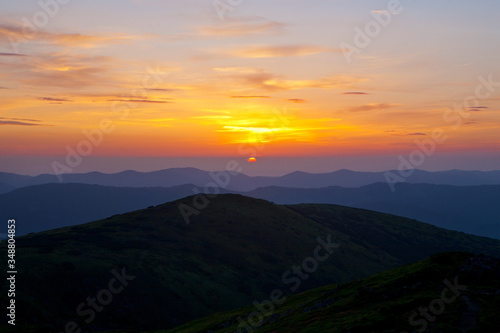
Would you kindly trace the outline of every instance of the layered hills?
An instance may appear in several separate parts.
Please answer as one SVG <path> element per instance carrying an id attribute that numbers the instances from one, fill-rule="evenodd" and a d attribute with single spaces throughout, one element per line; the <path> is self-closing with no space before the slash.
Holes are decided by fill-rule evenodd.
<path id="1" fill-rule="evenodd" d="M 24 236 L 17 239 L 18 276 L 16 301 L 18 305 L 18 328 L 26 332 L 64 332 L 66 326 L 94 332 L 117 330 L 148 331 L 172 328 L 198 318 L 219 312 L 232 310 L 267 298 L 275 290 L 281 290 L 286 297 L 309 289 L 352 281 L 419 260 L 440 252 L 461 251 L 500 257 L 500 241 L 442 229 L 413 220 L 372 211 L 325 204 L 279 205 L 266 201 L 233 194 L 214 196 L 192 216 L 190 225 L 186 223 L 179 211 L 179 205 L 192 206 L 195 198 L 191 196 L 179 200 L 81 225 L 62 228 Z M 6 306 L 4 284 L 0 304 Z M 1 257 L 0 262 L 5 268 L 6 258 Z M 1 246 L 6 251 L 5 240 Z"/>

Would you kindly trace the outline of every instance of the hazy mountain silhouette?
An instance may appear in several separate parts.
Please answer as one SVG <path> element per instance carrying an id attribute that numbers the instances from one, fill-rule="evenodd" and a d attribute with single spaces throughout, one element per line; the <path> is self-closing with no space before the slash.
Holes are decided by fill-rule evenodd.
<path id="1" fill-rule="evenodd" d="M 330 203 L 373 210 L 412 218 L 441 227 L 488 237 L 500 238 L 500 211 L 497 206 L 500 196 L 500 186 L 496 185 L 470 186 L 454 186 L 444 185 L 399 183 L 394 186 L 396 190 L 392 192 L 385 183 L 377 183 L 357 188 L 330 187 L 319 189 L 295 189 L 275 187 L 261 188 L 244 194 L 246 195 L 272 201 L 279 204 L 314 203 Z"/>
<path id="2" fill-rule="evenodd" d="M 497 207 L 500 196 L 500 186 L 493 185 L 483 186 L 455 186 L 424 184 L 396 184 L 396 191 L 392 193 L 385 183 L 378 183 L 356 188 L 331 187 L 316 189 L 307 189 L 276 187 L 262 188 L 242 194 L 283 204 L 310 203 L 328 203 L 368 209 L 416 219 L 445 228 L 488 237 L 500 238 L 500 212 Z M 195 185 L 185 185 L 169 188 L 141 188 L 107 187 L 95 185 L 75 184 L 46 184 L 22 188 L 0 195 L 0 219 L 18 218 L 22 222 L 17 229 L 18 235 L 82 223 L 180 198 L 194 193 Z M 219 188 L 220 193 L 230 192 Z"/>
<path id="3" fill-rule="evenodd" d="M 340 170 L 330 173 L 320 173 L 316 174 L 303 172 L 295 172 L 279 177 L 251 177 L 244 174 L 232 173 L 226 189 L 237 191 L 248 191 L 263 187 L 273 186 L 307 188 L 320 188 L 330 186 L 357 187 L 387 181 L 383 172 L 358 172 L 347 170 Z M 63 174 L 62 183 L 77 183 L 125 187 L 169 187 L 187 184 L 193 184 L 202 187 L 214 181 L 209 172 L 193 168 L 173 168 L 164 170 L 149 172 L 126 171 L 112 174 L 106 174 L 98 172 L 79 174 Z M 416 170 L 408 177 L 404 179 L 406 183 L 425 183 L 463 186 L 482 185 L 500 185 L 500 171 L 469 171 L 453 170 L 437 172 L 431 172 Z M 50 183 L 60 183 L 55 175 L 24 176 L 6 173 L 0 173 L 0 182 L 15 188 Z M 399 171 L 390 171 L 397 176 Z"/>
<path id="4" fill-rule="evenodd" d="M 11 185 L 7 184 L 0 183 L 0 194 L 8 193 L 9 192 L 15 189 L 15 187 Z"/>
<path id="5" fill-rule="evenodd" d="M 18 275 L 16 296 L 18 329 L 24 332 L 63 331 L 68 322 L 73 321 L 85 330 L 96 332 L 110 330 L 148 330 L 168 328 L 212 313 L 229 310 L 268 298 L 272 290 L 279 288 L 288 294 L 301 291 L 329 284 L 356 280 L 384 270 L 420 260 L 435 253 L 446 251 L 464 251 L 500 256 L 500 241 L 442 229 L 412 220 L 381 213 L 333 205 L 276 205 L 266 201 L 237 195 L 219 195 L 187 225 L 179 214 L 178 204 L 192 205 L 192 197 L 82 225 L 49 231 L 17 238 Z M 85 301 L 92 297 L 103 298 L 102 290 L 109 288 L 111 279 L 117 274 L 131 276 L 125 287 L 90 320 L 90 314 L 76 311 Z M 324 261 L 302 281 L 291 270 L 294 265 L 303 265 L 306 259 L 319 255 Z M 7 284 L 2 284 L 0 304 L 6 306 Z M 8 256 L 1 256 L 0 262 L 4 268 Z M 3 252 L 7 248 L 5 240 L 1 246 Z M 336 242 L 341 246 L 331 248 Z"/>
<path id="6" fill-rule="evenodd" d="M 42 185 L 31 186 L 18 189 L 6 194 L 0 195 L 0 219 L 5 220 L 14 218 L 19 221 L 15 232 L 19 235 L 79 224 L 107 217 L 114 215 L 148 207 L 193 194 L 194 185 L 185 185 L 168 188 L 155 187 L 149 188 L 135 188 L 115 187 L 81 184 L 46 184 Z"/>

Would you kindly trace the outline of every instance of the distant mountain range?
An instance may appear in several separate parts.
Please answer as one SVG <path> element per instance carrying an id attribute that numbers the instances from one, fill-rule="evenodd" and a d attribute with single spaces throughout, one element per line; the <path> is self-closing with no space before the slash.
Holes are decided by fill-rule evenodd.
<path id="1" fill-rule="evenodd" d="M 188 184 L 192 184 L 203 187 L 212 182 L 217 175 L 226 182 L 223 178 L 227 172 L 210 172 L 192 168 L 174 168 L 152 172 L 127 171 L 111 174 L 106 174 L 98 172 L 79 174 L 65 174 L 61 176 L 62 183 L 76 183 L 123 187 L 170 187 Z M 334 172 L 317 174 L 302 172 L 295 172 L 279 177 L 251 177 L 241 173 L 232 172 L 229 176 L 226 189 L 234 191 L 249 191 L 262 187 L 276 186 L 302 188 L 319 188 L 331 186 L 358 187 L 380 182 L 386 182 L 385 172 L 359 172 L 347 170 L 339 170 Z M 415 170 L 410 176 L 403 179 L 408 183 L 420 183 L 465 186 L 484 185 L 500 185 L 500 171 L 468 171 L 454 170 L 435 172 L 431 172 L 420 170 Z M 53 175 L 25 176 L 9 173 L 0 173 L 0 193 L 6 193 L 14 188 L 51 183 L 59 183 L 59 179 Z M 398 171 L 394 169 L 393 174 L 398 175 Z"/>
<path id="2" fill-rule="evenodd" d="M 76 225 L 100 219 L 114 215 L 140 209 L 192 195 L 193 185 L 184 185 L 168 188 L 155 187 L 147 188 L 138 188 L 116 187 L 81 184 L 45 184 L 20 188 L 8 193 L 0 195 L 0 220 L 14 219 L 18 221 L 16 229 L 17 235 L 23 235 L 32 232 L 38 232 L 67 226 Z"/>
<path id="3" fill-rule="evenodd" d="M 445 185 L 400 183 L 395 185 L 396 190 L 392 192 L 385 183 L 377 183 L 357 188 L 329 187 L 318 189 L 294 189 L 279 187 L 262 188 L 245 193 L 246 195 L 271 201 L 280 204 L 315 203 L 329 203 L 373 210 L 411 218 L 445 228 L 488 237 L 500 238 L 500 185 L 468 186 L 455 186 Z"/>
<path id="4" fill-rule="evenodd" d="M 352 281 L 392 268 L 418 261 L 439 252 L 464 251 L 500 257 L 500 241 L 446 230 L 405 218 L 364 210 L 333 205 L 308 204 L 298 205 L 277 205 L 266 201 L 233 194 L 217 195 L 187 226 L 179 212 L 179 204 L 191 205 L 194 199 L 190 197 L 94 222 L 20 237 L 16 240 L 18 264 L 16 299 L 17 332 L 62 332 L 69 326 L 87 331 L 143 332 L 170 328 L 217 312 L 233 310 L 269 298 L 273 291 L 279 289 L 287 296 L 313 288 Z M 313 308 L 312 301 L 330 306 L 341 296 L 345 300 L 329 309 L 344 309 L 347 322 L 370 323 L 366 318 L 374 307 L 383 312 L 382 320 L 394 319 L 397 327 L 408 319 L 404 316 L 424 301 L 425 306 L 439 291 L 437 281 L 453 277 L 447 274 L 457 270 L 467 257 L 451 257 L 434 258 L 429 262 L 408 267 L 336 290 L 329 286 L 299 297 L 305 297 L 284 305 L 292 310 L 288 313 L 298 324 L 295 333 L 313 314 L 315 319 L 306 322 L 319 325 L 326 316 Z M 492 282 L 485 275 L 474 281 L 487 293 Z M 6 308 L 8 283 L 2 283 L 0 293 L 0 306 Z M 489 296 L 478 295 L 472 302 L 488 302 Z M 456 315 L 453 310 L 445 316 L 448 324 Z M 8 256 L 0 256 L 0 266 L 6 267 Z M 384 309 L 377 304 L 383 300 L 393 300 Z M 5 240 L 0 245 L 2 253 L 7 252 L 7 244 Z M 394 308 L 404 317 L 390 317 Z M 412 301 L 404 295 L 414 295 L 419 297 Z M 225 324 L 214 317 L 213 324 Z M 487 312 L 480 319 L 488 322 Z M 89 305 L 93 298 L 97 308 Z M 350 304 L 356 304 L 356 309 L 349 309 Z M 326 325 L 321 331 L 330 331 Z"/>
<path id="5" fill-rule="evenodd" d="M 385 183 L 377 183 L 357 188 L 330 187 L 315 189 L 308 189 L 277 187 L 260 188 L 243 194 L 251 197 L 260 198 L 280 204 L 319 203 L 335 204 L 367 209 L 403 216 L 445 228 L 493 238 L 500 238 L 500 211 L 498 207 L 500 196 L 500 185 L 464 186 L 401 183 L 396 185 L 396 191 L 392 192 Z M 133 188 L 78 184 L 46 184 L 22 188 L 0 195 L 0 220 L 16 218 L 19 222 L 17 231 L 19 235 L 83 223 L 181 198 L 193 194 L 194 185 L 183 185 L 167 188 Z M 220 193 L 232 192 L 220 189 Z"/>

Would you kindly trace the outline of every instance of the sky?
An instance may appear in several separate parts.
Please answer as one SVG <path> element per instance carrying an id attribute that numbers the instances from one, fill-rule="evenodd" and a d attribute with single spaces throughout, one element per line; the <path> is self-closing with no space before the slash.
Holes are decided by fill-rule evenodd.
<path id="1" fill-rule="evenodd" d="M 324 172 L 342 168 L 357 170 L 397 169 L 403 159 L 412 167 L 433 170 L 461 168 L 483 170 L 500 169 L 500 59 L 500 3 L 496 1 L 447 1 L 257 0 L 193 0 L 171 1 L 149 0 L 58 0 L 24 1 L 4 0 L 0 7 L 0 171 L 30 174 L 92 171 L 151 170 L 175 166 L 194 166 L 203 169 L 221 169 L 229 159 L 236 158 L 244 164 L 249 157 L 256 157 L 258 162 L 245 166 L 249 174 L 278 174 L 296 170 Z"/>

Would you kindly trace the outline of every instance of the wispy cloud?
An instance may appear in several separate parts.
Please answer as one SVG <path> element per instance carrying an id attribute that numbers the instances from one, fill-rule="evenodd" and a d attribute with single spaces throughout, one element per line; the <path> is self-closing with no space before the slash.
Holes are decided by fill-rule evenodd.
<path id="1" fill-rule="evenodd" d="M 345 92 L 341 94 L 348 95 L 369 95 L 369 93 L 363 92 Z"/>
<path id="2" fill-rule="evenodd" d="M 338 49 L 318 46 L 304 45 L 283 45 L 279 46 L 271 45 L 259 45 L 255 46 L 234 48 L 225 52 L 227 55 L 242 58 L 267 58 L 280 57 L 303 56 L 313 55 L 321 53 L 342 52 Z"/>
<path id="3" fill-rule="evenodd" d="M 109 102 L 116 102 L 114 101 L 121 102 L 125 102 L 144 103 L 154 103 L 159 104 L 174 103 L 171 101 L 158 100 L 140 99 L 110 99 Z"/>
<path id="4" fill-rule="evenodd" d="M 390 135 L 393 136 L 426 136 L 427 134 L 422 132 L 418 132 L 404 133 L 398 133 L 398 131 L 394 130 L 385 130 L 384 133 L 394 133 Z"/>
<path id="5" fill-rule="evenodd" d="M 199 61 L 229 58 L 266 58 L 289 57 L 309 56 L 324 53 L 334 53 L 341 52 L 341 50 L 336 48 L 307 45 L 253 45 L 251 46 L 240 46 L 223 49 L 206 49 L 191 58 L 192 60 Z"/>
<path id="6" fill-rule="evenodd" d="M 397 104 L 393 104 L 381 103 L 380 104 L 372 103 L 373 104 L 368 104 L 360 106 L 350 108 L 349 111 L 354 112 L 360 112 L 378 110 L 382 110 L 391 108 L 397 106 Z"/>
<path id="7" fill-rule="evenodd" d="M 10 125 L 27 126 L 42 126 L 39 124 L 30 123 L 17 121 L 12 121 L 6 120 L 8 121 L 0 120 L 0 125 Z"/>
<path id="8" fill-rule="evenodd" d="M 28 55 L 16 53 L 0 53 L 0 56 L 16 57 L 23 57 Z"/>
<path id="9" fill-rule="evenodd" d="M 153 91 L 170 92 L 176 91 L 178 89 L 166 88 L 148 88 L 145 90 Z"/>
<path id="10" fill-rule="evenodd" d="M 475 107 L 469 107 L 469 111 L 473 112 L 477 112 L 481 111 L 485 109 L 488 109 L 488 107 L 484 106 L 479 106 Z"/>
<path id="11" fill-rule="evenodd" d="M 292 90 L 307 88 L 332 89 L 337 88 L 343 88 L 351 86 L 357 82 L 367 81 L 367 79 L 340 76 L 340 77 L 335 76 L 308 80 L 295 80 L 287 79 L 282 76 L 277 75 L 261 70 L 255 70 L 253 71 L 231 73 L 225 76 L 228 79 L 234 81 L 238 84 L 269 91 Z"/>
<path id="12" fill-rule="evenodd" d="M 265 35 L 281 33 L 284 31 L 285 24 L 273 21 L 256 22 L 234 21 L 225 21 L 215 26 L 198 27 L 198 33 L 203 36 L 212 36 L 233 37 L 258 34 L 267 34 Z"/>
<path id="13" fill-rule="evenodd" d="M 39 100 L 47 101 L 52 102 L 71 102 L 73 101 L 65 98 L 60 98 L 44 97 L 38 97 Z"/>
<path id="14" fill-rule="evenodd" d="M 30 119 L 22 118 L 14 118 L 0 117 L 0 125 L 3 126 L 9 125 L 16 126 L 45 126 L 47 125 L 42 125 L 39 120 Z"/>
<path id="15" fill-rule="evenodd" d="M 294 103 L 304 103 L 307 101 L 304 99 L 300 99 L 294 98 L 292 99 L 286 99 L 285 101 L 293 102 Z"/>
<path id="16" fill-rule="evenodd" d="M 31 57 L 27 60 L 19 64 L 13 66 L 14 70 L 16 67 L 28 70 L 24 75 L 20 76 L 14 72 L 12 76 L 14 80 L 19 80 L 19 82 L 25 85 L 40 87 L 59 87 L 67 89 L 81 89 L 85 87 L 109 85 L 118 81 L 119 79 L 111 74 L 110 70 L 112 67 L 112 58 L 103 56 L 71 55 L 54 53 Z"/>
<path id="17" fill-rule="evenodd" d="M 258 73 L 263 71 L 260 69 L 248 67 L 216 67 L 212 69 L 217 72 L 230 73 L 240 73 L 245 74 L 252 73 Z"/>
<path id="18" fill-rule="evenodd" d="M 100 45 L 127 43 L 134 39 L 139 37 L 118 33 L 112 34 L 105 36 L 91 35 L 76 33 L 53 33 L 45 30 L 39 29 L 34 32 L 28 34 L 23 26 L 8 24 L 0 24 L 0 39 L 17 41 L 18 42 L 28 41 L 33 42 L 48 42 L 54 45 L 61 46 L 74 46 L 90 48 Z"/>
<path id="19" fill-rule="evenodd" d="M 252 95 L 246 96 L 240 95 L 238 96 L 230 96 L 230 98 L 234 98 L 247 99 L 245 98 L 252 99 L 267 98 L 271 98 L 271 96 L 257 95 Z"/>

